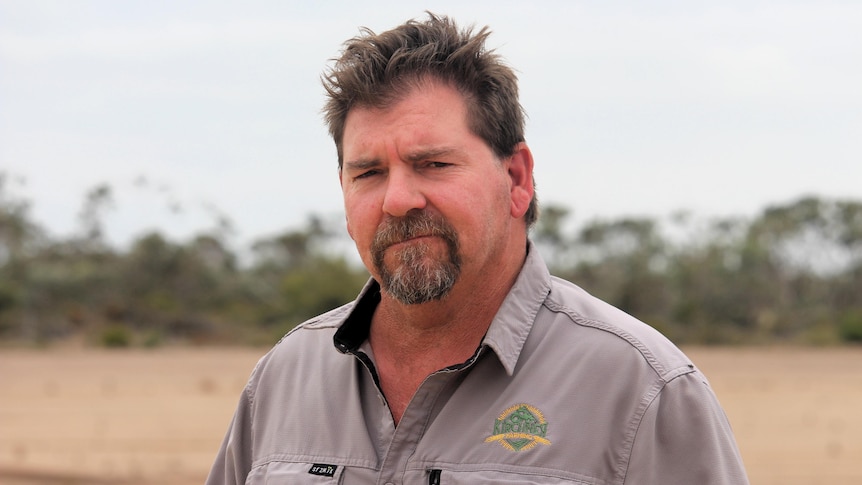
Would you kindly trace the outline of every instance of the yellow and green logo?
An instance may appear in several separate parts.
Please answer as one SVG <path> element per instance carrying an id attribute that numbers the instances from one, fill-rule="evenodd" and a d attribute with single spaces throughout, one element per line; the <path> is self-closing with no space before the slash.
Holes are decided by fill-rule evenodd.
<path id="1" fill-rule="evenodd" d="M 485 443 L 498 442 L 509 451 L 526 451 L 540 444 L 551 446 L 551 442 L 546 439 L 548 424 L 543 415 L 537 408 L 528 404 L 517 404 L 505 410 L 495 421 L 493 434 L 485 439 Z"/>

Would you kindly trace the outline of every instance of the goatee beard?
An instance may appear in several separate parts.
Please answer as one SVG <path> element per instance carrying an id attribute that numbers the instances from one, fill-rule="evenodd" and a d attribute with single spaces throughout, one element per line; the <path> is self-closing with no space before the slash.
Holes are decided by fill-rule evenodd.
<path id="1" fill-rule="evenodd" d="M 377 272 L 380 276 L 382 290 L 400 302 L 408 305 L 419 304 L 441 299 L 451 290 L 460 275 L 461 263 L 458 238 L 454 229 L 443 217 L 430 214 L 424 211 L 413 211 L 403 217 L 387 219 L 382 223 L 375 236 L 371 246 L 372 261 Z M 447 256 L 442 259 L 435 259 L 430 253 L 431 248 L 426 241 L 416 241 L 398 248 L 392 267 L 387 267 L 384 258 L 386 250 L 397 243 L 422 236 L 432 236 L 441 238 L 447 245 Z"/>

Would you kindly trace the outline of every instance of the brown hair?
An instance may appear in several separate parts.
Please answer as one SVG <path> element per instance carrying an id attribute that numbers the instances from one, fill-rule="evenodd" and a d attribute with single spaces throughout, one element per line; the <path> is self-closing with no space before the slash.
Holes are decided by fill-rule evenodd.
<path id="1" fill-rule="evenodd" d="M 336 144 L 339 169 L 343 162 L 343 139 L 345 120 L 350 109 L 357 106 L 384 108 L 391 105 L 427 80 L 441 80 L 460 90 L 467 104 L 469 128 L 484 140 L 500 159 L 512 156 L 517 144 L 524 141 L 525 115 L 518 98 L 517 78 L 513 70 L 504 63 L 501 57 L 483 46 L 490 32 L 486 26 L 474 35 L 471 29 L 460 30 L 451 19 L 428 12 L 428 19 L 423 22 L 412 20 L 379 35 L 364 27 L 359 35 L 346 42 L 341 56 L 324 75 L 322 80 L 328 99 L 323 111 L 331 135 Z M 524 218 L 529 228 L 539 215 L 535 195 Z"/>

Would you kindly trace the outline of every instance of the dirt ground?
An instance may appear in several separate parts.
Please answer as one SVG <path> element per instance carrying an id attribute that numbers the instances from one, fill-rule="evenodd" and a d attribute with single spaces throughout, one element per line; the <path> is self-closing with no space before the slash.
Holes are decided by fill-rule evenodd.
<path id="1" fill-rule="evenodd" d="M 209 349 L 103 350 L 0 350 L 0 482 L 7 485 L 60 484 L 202 484 L 231 416 L 240 391 L 262 349 Z M 862 349 L 686 348 L 686 352 L 708 376 L 733 425 L 753 485 L 862 484 Z"/>

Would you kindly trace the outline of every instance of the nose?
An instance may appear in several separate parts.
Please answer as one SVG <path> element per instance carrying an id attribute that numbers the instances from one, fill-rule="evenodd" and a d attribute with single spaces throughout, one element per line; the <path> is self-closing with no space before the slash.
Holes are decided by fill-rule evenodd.
<path id="1" fill-rule="evenodd" d="M 386 192 L 384 196 L 383 207 L 383 211 L 389 215 L 395 217 L 403 217 L 410 211 L 416 209 L 425 209 L 427 202 L 418 182 L 417 176 L 408 170 L 402 169 L 396 169 L 389 172 L 387 181 Z"/>

